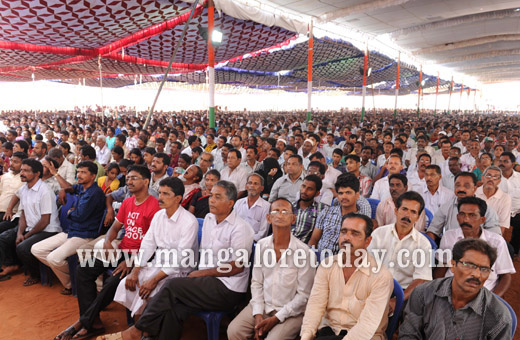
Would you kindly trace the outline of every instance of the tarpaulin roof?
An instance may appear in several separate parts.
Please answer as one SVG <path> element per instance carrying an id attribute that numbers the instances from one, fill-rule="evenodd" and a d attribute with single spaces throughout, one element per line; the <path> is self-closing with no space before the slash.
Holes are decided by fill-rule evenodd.
<path id="1" fill-rule="evenodd" d="M 0 3 L 0 81 L 27 81 L 44 79 L 98 86 L 100 69 L 103 77 L 103 86 L 116 87 L 136 84 L 137 79 L 144 82 L 160 80 L 189 15 L 190 4 L 177 0 L 173 1 L 133 0 L 124 1 L 106 0 L 91 1 L 69 0 L 5 0 Z M 278 26 L 269 26 L 249 20 L 238 19 L 221 12 L 215 16 L 215 28 L 223 33 L 223 43 L 215 48 L 216 83 L 272 89 L 305 90 L 307 78 L 307 42 L 292 31 Z M 347 42 L 324 38 L 314 40 L 313 85 L 318 88 L 358 88 L 362 86 L 363 52 Z M 207 9 L 199 5 L 183 39 L 168 80 L 195 83 L 205 83 L 208 58 L 206 43 L 199 33 L 199 28 L 208 26 Z M 371 52 L 369 61 L 372 72 L 367 82 L 380 91 L 394 91 L 397 62 L 379 53 Z M 401 65 L 401 94 L 417 90 L 419 73 L 413 66 Z M 425 76 L 425 87 L 436 86 L 436 78 Z M 446 81 L 441 81 L 441 89 L 447 86 Z"/>

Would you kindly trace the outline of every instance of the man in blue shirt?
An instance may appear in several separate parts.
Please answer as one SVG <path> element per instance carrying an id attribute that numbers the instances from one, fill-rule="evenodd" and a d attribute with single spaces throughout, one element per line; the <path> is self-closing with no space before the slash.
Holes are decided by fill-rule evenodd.
<path id="1" fill-rule="evenodd" d="M 59 193 L 59 200 L 62 205 L 62 209 L 68 209 L 66 214 L 62 211 L 60 220 L 63 231 L 43 241 L 37 243 L 32 247 L 31 251 L 33 255 L 52 269 L 64 287 L 62 294 L 67 295 L 71 295 L 71 286 L 67 258 L 68 257 L 76 254 L 76 250 L 86 243 L 98 236 L 100 223 L 103 217 L 105 206 L 105 196 L 102 190 L 95 181 L 97 173 L 97 165 L 90 161 L 79 162 L 77 169 L 77 174 L 78 184 L 62 189 Z M 67 196 L 67 193 L 72 195 Z"/>

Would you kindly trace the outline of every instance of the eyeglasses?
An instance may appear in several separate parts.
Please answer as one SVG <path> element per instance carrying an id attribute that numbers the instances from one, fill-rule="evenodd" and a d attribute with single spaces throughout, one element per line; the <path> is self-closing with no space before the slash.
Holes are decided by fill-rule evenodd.
<path id="1" fill-rule="evenodd" d="M 484 177 L 487 179 L 492 179 L 497 180 L 501 179 L 501 176 L 500 175 L 496 175 L 494 176 L 490 174 L 486 174 Z"/>
<path id="2" fill-rule="evenodd" d="M 143 179 L 142 177 L 132 176 L 127 176 L 126 179 L 126 181 L 133 181 L 141 179 Z"/>
<path id="3" fill-rule="evenodd" d="M 456 261 L 456 263 L 461 263 L 463 269 L 474 271 L 474 270 L 479 269 L 482 275 L 487 276 L 494 270 L 489 267 L 483 266 L 479 266 L 471 262 L 463 261 Z"/>
<path id="4" fill-rule="evenodd" d="M 280 210 L 282 211 L 275 210 L 270 212 L 271 216 L 278 216 L 278 215 L 286 217 L 284 216 L 287 216 L 293 214 L 293 212 L 292 211 L 284 210 Z"/>

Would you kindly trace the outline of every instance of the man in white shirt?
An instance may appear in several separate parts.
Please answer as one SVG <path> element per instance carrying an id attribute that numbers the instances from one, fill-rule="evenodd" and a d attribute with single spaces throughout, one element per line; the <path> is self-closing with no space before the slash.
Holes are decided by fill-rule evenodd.
<path id="1" fill-rule="evenodd" d="M 257 242 L 268 234 L 268 223 L 266 217 L 269 212 L 270 203 L 264 200 L 260 195 L 263 191 L 264 187 L 264 181 L 263 177 L 255 173 L 250 173 L 247 178 L 246 188 L 247 192 L 247 197 L 242 198 L 237 201 L 234 208 L 238 216 L 239 216 L 248 222 L 253 229 L 255 242 Z"/>
<path id="2" fill-rule="evenodd" d="M 247 169 L 248 173 L 255 172 L 259 168 L 262 163 L 257 161 L 256 156 L 257 158 L 258 151 L 256 147 L 251 145 L 247 147 L 246 152 L 246 161 L 241 164 Z"/>
<path id="3" fill-rule="evenodd" d="M 484 284 L 484 286 L 499 296 L 503 296 L 511 284 L 511 274 L 516 273 L 508 251 L 507 245 L 503 237 L 480 227 L 485 221 L 485 214 L 487 207 L 486 203 L 482 199 L 475 197 L 465 197 L 460 200 L 458 204 L 458 213 L 457 217 L 460 227 L 459 228 L 446 231 L 442 237 L 439 250 L 444 251 L 436 254 L 445 255 L 440 259 L 438 255 L 438 260 L 446 266 L 452 258 L 448 256 L 455 243 L 464 238 L 478 238 L 487 242 L 497 250 L 497 258 Z M 434 272 L 434 277 L 438 278 L 446 276 L 452 276 L 453 272 L 448 267 L 437 267 Z M 448 250 L 448 254 L 444 252 Z"/>
<path id="4" fill-rule="evenodd" d="M 39 263 L 37 259 L 31 254 L 31 249 L 34 244 L 54 235 L 61 231 L 56 204 L 56 197 L 40 179 L 43 173 L 43 167 L 41 163 L 34 159 L 24 159 L 22 162 L 20 179 L 27 184 L 21 187 L 17 194 L 20 200 L 19 210 L 20 216 L 18 227 L 10 229 L 0 234 L 0 267 L 6 266 L 0 274 L 0 280 L 5 280 L 10 278 L 9 274 L 17 270 L 21 263 L 30 275 L 24 282 L 24 286 L 29 286 L 38 283 L 40 278 Z"/>
<path id="5" fill-rule="evenodd" d="M 451 190 L 454 190 L 454 183 L 456 175 L 463 171 L 461 171 L 461 165 L 460 158 L 458 157 L 450 157 L 447 164 L 448 164 L 448 171 L 443 172 L 442 175 L 442 185 L 447 188 Z"/>
<path id="6" fill-rule="evenodd" d="M 410 189 L 417 192 L 420 192 L 425 184 L 426 184 L 425 179 L 425 175 L 426 167 L 431 164 L 431 156 L 427 153 L 421 149 L 417 155 L 418 157 L 416 165 L 416 169 L 410 170 L 410 168 L 408 169 L 407 176 Z"/>
<path id="7" fill-rule="evenodd" d="M 499 161 L 500 161 L 499 166 L 502 171 L 502 178 L 499 186 L 501 190 L 510 195 L 512 203 L 511 210 L 511 218 L 510 223 L 512 230 L 512 236 L 510 242 L 514 249 L 514 253 L 518 254 L 520 250 L 520 173 L 513 170 L 515 159 L 513 154 L 509 152 L 505 152 L 501 154 Z"/>
<path id="8" fill-rule="evenodd" d="M 480 147 L 479 142 L 475 140 L 472 140 L 468 142 L 468 153 L 463 154 L 460 159 L 462 164 L 462 168 L 461 166 L 462 171 L 466 171 L 471 172 L 475 169 L 477 160 L 479 155 Z"/>
<path id="9" fill-rule="evenodd" d="M 59 166 L 58 170 L 58 174 L 67 182 L 72 185 L 76 183 L 76 179 L 75 178 L 76 174 L 76 170 L 74 165 L 69 162 L 64 156 L 62 151 L 58 148 L 53 148 L 48 151 L 48 156 L 58 162 Z"/>
<path id="10" fill-rule="evenodd" d="M 342 175 L 341 171 L 338 170 L 326 164 L 326 160 L 322 153 L 320 152 L 316 152 L 309 157 L 310 161 L 318 161 L 322 163 L 325 167 L 325 176 L 323 180 L 324 183 L 329 186 L 333 188 L 339 175 Z"/>
<path id="11" fill-rule="evenodd" d="M 453 147 L 458 147 L 460 150 L 461 154 L 465 154 L 467 151 L 467 145 L 470 138 L 470 131 L 468 130 L 464 130 L 461 134 L 461 140 L 453 145 L 455 146 Z"/>
<path id="12" fill-rule="evenodd" d="M 432 147 L 428 145 L 428 140 L 427 136 L 423 135 L 421 135 L 417 137 L 417 142 L 416 147 L 410 149 L 406 156 L 405 163 L 409 168 L 414 168 L 415 164 L 416 164 L 417 156 L 421 150 L 427 153 L 431 156 L 433 155 L 434 151 Z"/>
<path id="13" fill-rule="evenodd" d="M 334 142 L 334 136 L 332 133 L 328 133 L 326 139 L 327 137 L 327 143 L 323 145 L 322 149 L 325 157 L 332 158 L 332 154 L 334 150 L 334 149 L 338 147 Z"/>
<path id="14" fill-rule="evenodd" d="M 230 143 L 232 144 L 234 148 L 240 151 L 242 158 L 241 156 L 241 161 L 244 162 L 246 161 L 246 151 L 243 147 L 242 144 L 242 140 L 241 136 L 237 135 L 234 135 L 231 139 Z"/>
<path id="15" fill-rule="evenodd" d="M 22 181 L 20 175 L 21 171 L 22 161 L 28 157 L 24 152 L 17 151 L 10 157 L 10 165 L 9 172 L 3 174 L 0 178 L 0 214 L 1 218 L 0 227 L 0 234 L 9 229 L 16 227 L 18 223 L 18 217 L 17 213 L 18 207 L 18 198 L 16 197 L 16 193 L 24 183 Z M 10 200 L 14 198 L 13 204 Z"/>
<path id="16" fill-rule="evenodd" d="M 291 155 L 286 162 L 286 166 L 287 174 L 284 175 L 276 180 L 271 190 L 269 198 L 269 202 L 273 202 L 275 200 L 279 197 L 287 198 L 290 202 L 295 202 L 305 175 L 303 168 L 302 159 L 301 155 Z"/>
<path id="17" fill-rule="evenodd" d="M 406 301 L 415 287 L 427 281 L 432 280 L 431 245 L 427 238 L 413 227 L 424 209 L 424 201 L 418 193 L 410 191 L 404 193 L 397 199 L 395 208 L 396 222 L 392 224 L 376 228 L 373 232 L 371 242 L 367 249 L 375 257 L 381 259 L 382 252 L 382 263 L 389 269 L 393 276 L 399 283 L 404 290 L 404 297 Z M 418 252 L 424 253 L 421 263 L 413 260 L 412 255 Z M 391 311 L 395 308 L 395 298 L 390 300 Z"/>
<path id="18" fill-rule="evenodd" d="M 221 180 L 231 181 L 234 184 L 238 191 L 239 198 L 245 196 L 245 185 L 247 181 L 248 170 L 245 167 L 241 166 L 242 155 L 238 149 L 232 149 L 228 151 L 227 160 L 227 166 L 221 170 Z"/>
<path id="19" fill-rule="evenodd" d="M 159 194 L 159 205 L 161 210 L 156 213 L 151 222 L 150 226 L 141 243 L 140 250 L 143 254 L 140 258 L 140 265 L 133 268 L 130 274 L 120 282 L 114 297 L 114 301 L 121 303 L 132 312 L 132 316 L 141 314 L 149 298 L 153 297 L 167 280 L 174 277 L 186 277 L 194 268 L 190 267 L 174 266 L 174 263 L 180 264 L 184 261 L 198 252 L 198 220 L 180 205 L 184 194 L 184 186 L 180 178 L 170 177 L 160 181 Z M 147 265 L 153 255 L 156 255 L 152 262 Z M 177 262 L 172 262 L 175 257 Z"/>
<path id="20" fill-rule="evenodd" d="M 512 201 L 510 195 L 502 191 L 499 187 L 500 181 L 501 183 L 502 172 L 500 168 L 495 166 L 489 166 L 484 172 L 482 177 L 483 185 L 476 190 L 475 196 L 485 201 L 489 207 L 496 211 L 503 236 L 506 229 L 509 229 L 511 213 Z"/>
<path id="21" fill-rule="evenodd" d="M 200 260 L 198 269 L 190 273 L 187 277 L 169 279 L 158 293 L 148 301 L 143 313 L 135 325 L 126 330 L 120 335 L 125 339 L 139 339 L 143 336 L 148 337 L 154 337 L 160 340 L 180 340 L 184 321 L 193 313 L 205 310 L 233 310 L 244 298 L 248 287 L 249 267 L 244 266 L 248 260 L 252 250 L 253 240 L 253 231 L 250 225 L 236 214 L 232 209 L 237 197 L 236 187 L 229 181 L 219 181 L 213 187 L 209 201 L 210 211 L 204 221 L 200 250 L 202 255 Z M 224 262 L 219 260 L 225 258 Z"/>
<path id="22" fill-rule="evenodd" d="M 103 136 L 99 136 L 96 140 L 96 148 L 95 146 L 96 154 L 96 158 L 97 162 L 103 166 L 107 165 L 109 162 L 111 157 L 111 153 L 110 149 L 106 146 L 106 138 Z"/>
<path id="23" fill-rule="evenodd" d="M 313 264 L 316 260 L 315 254 L 309 250 L 308 246 L 291 234 L 291 225 L 295 223 L 296 217 L 293 213 L 291 203 L 284 198 L 280 198 L 272 203 L 270 212 L 266 217 L 268 223 L 272 224 L 274 234 L 259 241 L 256 246 L 255 257 L 251 286 L 252 300 L 230 324 L 227 331 L 229 340 L 240 340 L 254 337 L 269 340 L 292 340 L 298 336 L 301 326 L 305 309 L 314 279 L 315 271 Z M 296 260 L 296 254 L 302 254 L 303 258 Z M 265 262 L 271 254 L 272 261 Z"/>
<path id="24" fill-rule="evenodd" d="M 386 166 L 389 172 L 388 176 L 380 179 L 373 185 L 373 190 L 370 198 L 376 199 L 382 201 L 390 196 L 389 184 L 388 180 L 390 175 L 394 174 L 398 174 L 403 169 L 402 160 L 398 155 L 393 155 L 389 157 Z"/>
<path id="25" fill-rule="evenodd" d="M 419 192 L 422 196 L 425 202 L 425 207 L 433 214 L 437 213 L 436 212 L 443 203 L 450 199 L 454 196 L 453 190 L 450 190 L 441 185 L 441 180 L 442 176 L 440 166 L 432 164 L 426 167 L 425 176 L 426 183 Z"/>

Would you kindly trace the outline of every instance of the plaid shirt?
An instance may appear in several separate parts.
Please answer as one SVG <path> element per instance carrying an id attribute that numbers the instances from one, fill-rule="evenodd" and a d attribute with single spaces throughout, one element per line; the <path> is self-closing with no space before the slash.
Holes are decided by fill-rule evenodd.
<path id="1" fill-rule="evenodd" d="M 322 203 L 313 200 L 312 204 L 303 211 L 299 206 L 299 200 L 293 204 L 293 212 L 296 216 L 296 222 L 291 228 L 293 235 L 305 243 L 308 243 L 311 237 L 313 231 L 316 224 L 317 219 L 321 211 L 327 206 Z"/>
<path id="2" fill-rule="evenodd" d="M 336 199 L 336 203 L 320 212 L 316 224 L 316 228 L 321 229 L 323 232 L 318 245 L 318 250 L 320 253 L 324 250 L 328 249 L 332 250 L 333 254 L 337 254 L 339 251 L 339 245 L 338 243 L 340 227 L 342 218 L 341 207 Z M 368 201 L 365 198 L 361 197 L 357 200 L 356 206 L 359 214 L 363 214 L 371 218 L 372 210 Z"/>

